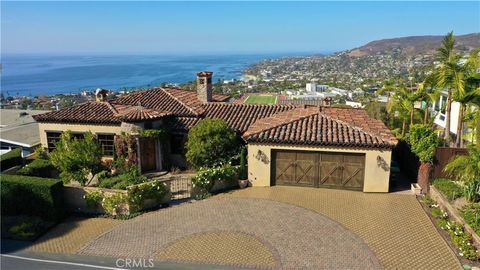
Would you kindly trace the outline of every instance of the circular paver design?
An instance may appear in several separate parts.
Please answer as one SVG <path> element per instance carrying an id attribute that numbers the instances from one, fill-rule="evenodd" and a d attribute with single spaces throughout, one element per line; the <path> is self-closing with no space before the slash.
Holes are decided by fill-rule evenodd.
<path id="1" fill-rule="evenodd" d="M 264 268 L 268 269 L 275 268 L 279 263 L 275 256 L 267 246 L 254 236 L 243 233 L 235 232 L 209 232 L 188 236 L 174 243 L 162 251 L 156 256 L 156 260 L 163 261 L 197 262 L 213 264 L 226 264 L 236 266 L 242 266 L 256 268 Z"/>
<path id="2" fill-rule="evenodd" d="M 293 205 L 261 199 L 227 198 L 205 200 L 173 207 L 146 214 L 118 226 L 89 243 L 80 250 L 78 254 L 104 256 L 139 258 L 153 258 L 173 243 L 193 234 L 221 231 L 243 232 L 256 237 L 269 246 L 273 254 L 277 255 L 280 261 L 279 266 L 286 269 L 300 268 L 305 269 L 377 269 L 382 268 L 373 253 L 361 239 L 338 223 L 318 213 Z M 213 258 L 221 254 L 212 254 Z"/>

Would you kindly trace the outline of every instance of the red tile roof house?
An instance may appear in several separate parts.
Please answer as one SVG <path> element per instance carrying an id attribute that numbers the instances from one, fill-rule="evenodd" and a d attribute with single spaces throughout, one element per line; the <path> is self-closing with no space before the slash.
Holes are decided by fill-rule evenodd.
<path id="1" fill-rule="evenodd" d="M 368 117 L 366 111 L 359 109 L 344 109 L 327 107 L 282 105 L 259 105 L 228 103 L 228 96 L 212 94 L 212 72 L 199 72 L 197 76 L 197 93 L 176 88 L 156 88 L 132 93 L 114 100 L 106 100 L 106 95 L 101 90 L 97 95 L 97 101 L 85 103 L 56 111 L 34 116 L 39 125 L 40 139 L 43 147 L 53 150 L 55 142 L 63 131 L 70 130 L 75 133 L 93 132 L 97 135 L 106 156 L 113 156 L 115 138 L 123 132 L 135 135 L 142 129 L 168 128 L 171 134 L 169 143 L 161 143 L 157 140 L 141 140 L 137 138 L 137 156 L 139 167 L 143 172 L 163 169 L 167 163 L 177 167 L 187 166 L 184 156 L 184 145 L 189 129 L 204 118 L 219 118 L 225 120 L 232 129 L 236 130 L 246 143 L 248 152 L 248 177 L 253 186 L 287 185 L 360 190 L 366 192 L 388 192 L 391 156 L 392 149 L 398 141 L 381 121 Z"/>

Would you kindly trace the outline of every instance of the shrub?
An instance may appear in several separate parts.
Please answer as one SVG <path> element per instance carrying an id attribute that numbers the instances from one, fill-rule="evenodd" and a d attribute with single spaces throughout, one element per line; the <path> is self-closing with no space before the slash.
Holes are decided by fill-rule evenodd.
<path id="1" fill-rule="evenodd" d="M 19 174 L 24 175 L 42 177 L 52 177 L 55 168 L 49 160 L 37 159 L 26 165 L 21 169 L 18 172 Z"/>
<path id="2" fill-rule="evenodd" d="M 22 154 L 22 149 L 20 148 L 16 148 L 0 156 L 0 167 L 2 171 L 18 165 L 21 165 L 23 162 L 21 154 Z"/>
<path id="3" fill-rule="evenodd" d="M 14 175 L 1 175 L 0 179 L 1 187 L 1 207 L 2 215 L 22 215 L 37 216 L 49 220 L 60 220 L 64 215 L 65 211 L 63 202 L 62 191 L 63 184 L 59 180 L 35 177 Z"/>
<path id="4" fill-rule="evenodd" d="M 433 186 L 439 190 L 449 201 L 452 201 L 463 196 L 463 188 L 453 181 L 449 180 L 450 179 L 438 178 L 440 179 L 435 179 L 433 182 Z"/>
<path id="5" fill-rule="evenodd" d="M 188 136 L 186 157 L 193 167 L 197 169 L 204 167 L 214 167 L 223 162 L 229 161 L 231 157 L 238 153 L 239 144 L 236 133 L 230 128 L 224 120 L 207 118 L 202 120 L 189 131 Z"/>
<path id="6" fill-rule="evenodd" d="M 220 166 L 212 168 L 208 168 L 202 169 L 197 172 L 197 175 L 192 178 L 192 182 L 194 187 L 198 187 L 204 191 L 209 192 L 215 183 L 215 182 L 220 180 L 231 181 L 235 180 L 238 172 L 238 167 L 230 165 L 229 163 Z"/>
<path id="7" fill-rule="evenodd" d="M 51 162 L 60 172 L 60 176 L 65 183 L 68 183 L 73 180 L 79 182 L 82 186 L 85 185 L 87 175 L 91 173 L 94 174 L 100 171 L 102 167 L 101 159 L 102 155 L 102 151 L 100 145 L 96 142 L 95 138 L 91 132 L 84 133 L 84 139 L 77 139 L 73 137 L 71 131 L 63 132 L 60 139 L 56 144 L 56 148 L 50 155 Z"/>
<path id="8" fill-rule="evenodd" d="M 480 234 L 480 204 L 476 203 L 472 204 L 469 204 L 464 206 L 460 211 L 462 216 L 467 223 L 468 224 L 474 229 L 477 234 Z"/>
<path id="9" fill-rule="evenodd" d="M 431 163 L 433 160 L 436 147 L 438 146 L 440 141 L 438 137 L 434 131 L 430 127 L 420 124 L 411 125 L 408 135 L 407 140 L 411 148 L 412 152 L 416 154 L 422 163 Z"/>
<path id="10" fill-rule="evenodd" d="M 102 205 L 106 212 L 110 214 L 115 215 L 120 214 L 120 212 L 121 206 L 128 203 L 128 199 L 126 195 L 118 193 L 117 193 L 110 196 L 105 196 L 102 201 Z"/>
<path id="11" fill-rule="evenodd" d="M 166 184 L 158 181 L 151 182 L 132 186 L 127 189 L 128 201 L 130 207 L 130 211 L 135 212 L 141 210 L 146 199 L 154 199 L 160 202 L 168 192 Z"/>
<path id="12" fill-rule="evenodd" d="M 128 186 L 143 183 L 147 181 L 148 179 L 140 174 L 138 167 L 134 166 L 131 166 L 127 171 L 120 175 L 109 178 L 100 179 L 100 182 L 99 187 L 103 188 L 118 189 L 126 189 Z"/>
<path id="13" fill-rule="evenodd" d="M 462 155 L 457 156 L 445 166 L 444 171 L 448 173 L 452 177 L 456 180 L 461 181 L 465 186 L 465 192 L 464 192 L 466 199 L 470 202 L 475 202 L 478 198 L 479 194 L 480 178 L 480 146 L 470 145 L 468 147 L 468 156 Z"/>
<path id="14" fill-rule="evenodd" d="M 92 192 L 87 192 L 84 196 L 85 201 L 88 209 L 95 209 L 100 206 L 104 197 L 102 192 L 98 191 L 90 191 Z"/>

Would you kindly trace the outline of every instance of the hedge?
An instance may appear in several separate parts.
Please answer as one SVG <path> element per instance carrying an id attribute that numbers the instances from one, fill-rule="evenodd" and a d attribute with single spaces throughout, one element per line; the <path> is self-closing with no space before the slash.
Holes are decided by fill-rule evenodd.
<path id="1" fill-rule="evenodd" d="M 23 162 L 21 154 L 22 154 L 22 149 L 20 148 L 16 148 L 0 156 L 0 167 L 1 171 L 5 170 L 18 165 L 21 165 Z"/>
<path id="2" fill-rule="evenodd" d="M 25 176 L 0 174 L 1 194 L 1 215 L 20 215 L 37 216 L 52 221 L 57 221 L 64 217 L 65 211 L 63 200 L 63 185 L 62 181 L 53 179 Z"/>
<path id="3" fill-rule="evenodd" d="M 26 165 L 21 169 L 18 172 L 19 174 L 24 175 L 42 177 L 47 177 L 45 178 L 51 177 L 53 176 L 55 169 L 55 168 L 51 163 L 49 160 L 39 159 L 37 159 Z"/>

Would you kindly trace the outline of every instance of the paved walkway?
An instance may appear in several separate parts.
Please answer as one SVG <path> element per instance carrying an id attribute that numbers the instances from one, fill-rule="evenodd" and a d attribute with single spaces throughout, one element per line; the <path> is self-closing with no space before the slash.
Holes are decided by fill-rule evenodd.
<path id="1" fill-rule="evenodd" d="M 252 256 L 238 256 L 232 260 L 232 252 L 215 246 L 205 246 L 206 249 L 190 249 L 192 253 L 189 257 L 192 262 L 207 255 L 214 258 L 218 263 L 243 267 L 248 266 L 260 268 L 307 269 L 380 269 L 380 265 L 374 255 L 362 239 L 336 222 L 310 210 L 300 207 L 270 200 L 234 197 L 211 199 L 169 208 L 144 215 L 119 225 L 82 248 L 79 253 L 85 255 L 124 257 L 164 258 L 165 248 L 167 254 L 171 254 L 168 249 L 176 245 L 175 249 L 188 249 L 190 245 L 202 246 L 204 242 L 212 242 L 209 236 L 213 236 L 217 246 L 233 246 L 243 242 L 243 246 L 251 245 L 260 252 L 250 251 Z M 229 237 L 214 237 L 220 232 L 235 233 Z M 272 265 L 271 260 L 264 253 L 272 253 L 276 265 Z M 199 235 L 186 241 L 181 239 Z M 247 236 L 239 241 L 234 239 L 241 238 L 242 234 Z"/>
<path id="2" fill-rule="evenodd" d="M 393 194 L 371 194 L 351 191 L 294 187 L 278 187 L 250 188 L 216 196 L 223 197 L 263 198 L 300 206 L 322 214 L 340 223 L 364 240 L 373 251 L 382 265 L 386 269 L 461 269 L 460 264 L 453 252 L 439 234 L 419 203 L 413 195 Z"/>

